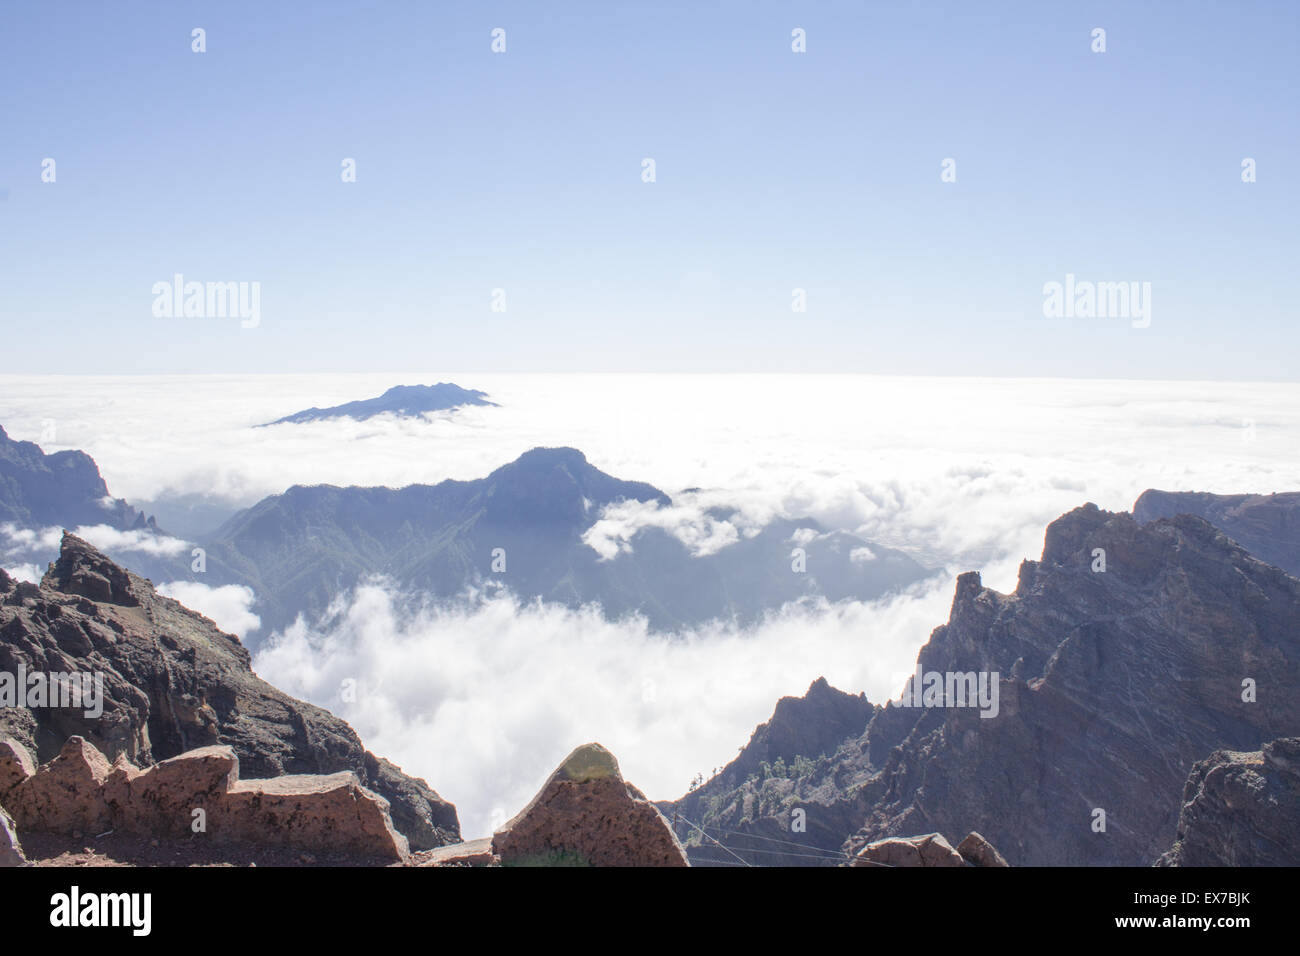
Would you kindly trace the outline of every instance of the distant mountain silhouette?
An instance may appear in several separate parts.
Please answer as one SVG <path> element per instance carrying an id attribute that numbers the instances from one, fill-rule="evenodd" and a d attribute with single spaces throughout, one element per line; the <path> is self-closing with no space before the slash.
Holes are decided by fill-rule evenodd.
<path id="1" fill-rule="evenodd" d="M 153 520 L 121 499 L 112 499 L 94 460 L 82 451 L 71 450 L 46 454 L 33 442 L 12 440 L 0 426 L 0 524 L 9 523 L 24 529 L 38 529 L 53 526 L 68 528 L 91 525 L 107 525 L 119 530 L 140 530 L 157 531 Z"/>
<path id="2" fill-rule="evenodd" d="M 495 403 L 486 400 L 486 392 L 466 389 L 452 383 L 439 383 L 431 386 L 419 385 L 408 386 L 400 385 L 389 389 L 379 397 L 357 401 L 322 409 L 315 407 L 292 414 L 265 424 L 303 423 L 341 417 L 363 420 L 382 414 L 389 413 L 405 417 L 416 417 L 427 412 L 448 410 L 467 405 L 475 405 L 496 407 Z"/>
<path id="3" fill-rule="evenodd" d="M 611 618 L 641 612 L 656 630 L 670 630 L 718 619 L 752 623 L 764 613 L 801 598 L 872 599 L 922 579 L 932 573 L 906 555 L 840 532 L 827 532 L 812 520 L 780 520 L 709 555 L 696 556 L 677 538 L 661 528 L 642 528 L 631 537 L 629 550 L 605 560 L 582 539 L 608 505 L 626 500 L 668 507 L 672 499 L 647 483 L 617 480 L 590 465 L 581 452 L 571 448 L 537 448 L 479 480 L 390 488 L 295 486 L 232 517 L 207 543 L 207 573 L 198 576 L 178 567 L 178 575 L 211 584 L 244 583 L 255 589 L 264 634 L 291 623 L 298 614 L 320 615 L 333 599 L 371 574 L 383 574 L 405 589 L 442 598 L 456 597 L 472 587 L 504 586 L 523 599 L 538 598 L 572 607 L 597 602 Z M 806 553 L 806 573 L 792 570 L 795 534 Z"/>

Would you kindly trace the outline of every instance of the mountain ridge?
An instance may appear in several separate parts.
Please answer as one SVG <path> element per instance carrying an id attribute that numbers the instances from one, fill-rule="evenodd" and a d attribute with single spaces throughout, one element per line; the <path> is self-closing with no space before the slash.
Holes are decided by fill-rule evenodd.
<path id="1" fill-rule="evenodd" d="M 1300 580 L 1252 555 L 1202 518 L 1185 514 L 1141 524 L 1128 514 L 1103 512 L 1089 503 L 1058 518 L 1047 528 L 1042 559 L 1022 562 L 1017 589 L 1006 595 L 983 587 L 978 571 L 959 575 L 948 622 L 936 628 L 918 655 L 918 670 L 928 673 L 996 673 L 1000 708 L 989 720 L 971 706 L 900 707 L 894 700 L 877 710 L 861 736 L 842 745 L 795 779 L 752 780 L 721 794 L 695 821 L 732 834 L 728 846 L 755 854 L 764 840 L 795 840 L 850 857 L 875 839 L 938 831 L 983 833 L 1013 865 L 1149 865 L 1174 842 L 1182 791 L 1194 764 L 1216 750 L 1251 751 L 1300 727 L 1300 702 L 1276 689 L 1300 687 Z M 791 838 L 789 815 L 794 808 L 806 809 L 807 833 Z M 667 807 L 692 806 L 690 793 Z M 790 851 L 787 863 L 805 863 Z"/>
<path id="2" fill-rule="evenodd" d="M 11 523 L 18 527 L 33 530 L 53 526 L 108 525 L 118 530 L 158 532 L 155 521 L 121 499 L 112 498 L 96 463 L 91 456 L 80 450 L 66 450 L 47 454 L 34 442 L 13 440 L 0 425 L 0 524 Z"/>
<path id="3" fill-rule="evenodd" d="M 919 581 L 932 573 L 904 554 L 840 532 L 828 532 L 811 519 L 779 519 L 711 554 L 698 555 L 669 531 L 646 524 L 613 556 L 600 555 L 585 538 L 609 506 L 628 502 L 660 510 L 675 506 L 672 497 L 647 482 L 622 480 L 595 468 L 577 448 L 533 448 L 481 478 L 399 488 L 320 485 L 292 487 L 233 516 L 206 541 L 207 571 L 199 576 L 178 565 L 177 575 L 204 583 L 240 583 L 253 587 L 266 631 L 285 627 L 299 615 L 320 616 L 334 598 L 375 574 L 386 576 L 397 585 L 445 601 L 462 598 L 468 589 L 506 586 L 523 600 L 536 598 L 574 608 L 597 601 L 611 619 L 642 613 L 654 630 L 669 631 L 723 618 L 750 622 L 788 602 L 821 597 L 870 599 Z M 808 574 L 793 572 L 791 556 L 793 535 L 804 534 Z M 865 549 L 871 561 L 854 560 Z"/>

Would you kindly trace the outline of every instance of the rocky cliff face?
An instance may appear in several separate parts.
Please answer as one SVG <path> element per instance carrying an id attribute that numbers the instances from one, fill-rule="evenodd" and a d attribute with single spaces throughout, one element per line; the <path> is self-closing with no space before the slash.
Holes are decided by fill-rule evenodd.
<path id="1" fill-rule="evenodd" d="M 1005 595 L 983 587 L 976 572 L 959 577 L 948 623 L 936 629 L 918 657 L 922 674 L 984 676 L 997 691 L 996 711 L 941 698 L 932 706 L 900 707 L 895 701 L 876 711 L 865 732 L 791 779 L 749 780 L 713 799 L 707 818 L 733 845 L 762 846 L 739 833 L 807 845 L 766 861 L 801 862 L 796 855 L 838 849 L 844 859 L 873 841 L 922 833 L 983 833 L 1013 865 L 1149 865 L 1174 839 L 1183 784 L 1193 764 L 1216 749 L 1258 750 L 1264 742 L 1300 730 L 1300 580 L 1254 557 L 1200 517 L 1182 515 L 1146 523 L 1085 505 L 1055 521 L 1047 530 L 1042 560 L 1023 562 L 1016 591 Z M 807 830 L 795 835 L 790 822 L 794 810 L 803 810 Z M 836 844 L 836 832 L 853 836 Z"/>
<path id="2" fill-rule="evenodd" d="M 1166 866 L 1300 866 L 1300 738 L 1292 737 L 1269 742 L 1259 751 L 1244 753 L 1218 751 L 1194 766 L 1185 788 L 1175 844 L 1158 862 Z"/>
<path id="3" fill-rule="evenodd" d="M 0 524 L 11 523 L 22 529 L 37 529 L 52 526 L 72 527 L 105 524 L 121 530 L 155 530 L 152 520 L 120 499 L 113 500 L 94 460 L 82 451 L 62 451 L 47 455 L 33 442 L 14 441 L 0 426 Z"/>
<path id="4" fill-rule="evenodd" d="M 79 706 L 56 706 L 31 698 L 0 710 L 0 737 L 12 736 L 44 763 L 54 758 L 69 737 L 82 736 L 112 760 L 121 755 L 142 767 L 203 746 L 229 745 L 247 777 L 260 778 L 353 771 L 360 783 L 391 802 L 393 822 L 417 850 L 458 840 L 456 811 L 421 780 L 407 777 L 391 764 L 367 752 L 350 726 L 322 709 L 294 699 L 259 679 L 251 670 L 249 656 L 236 637 L 220 632 L 211 621 L 156 593 L 149 582 L 121 568 L 84 541 L 65 533 L 58 561 L 51 566 L 40 587 L 14 582 L 0 570 L 0 694 L 5 690 L 4 675 L 65 674 L 96 674 L 102 677 L 102 715 L 83 698 Z"/>
<path id="5" fill-rule="evenodd" d="M 866 789 L 872 809 L 855 842 L 929 829 L 963 832 L 974 829 L 986 835 L 1013 864 L 1149 864 L 1167 847 L 1174 833 L 1181 791 L 1191 764 L 1216 748 L 1256 749 L 1265 741 L 1300 727 L 1300 704 L 1290 690 L 1300 685 L 1300 581 L 1252 557 L 1203 520 L 1185 515 L 1141 525 L 1131 518 L 1085 505 L 1048 527 L 1042 561 L 1023 563 L 1016 592 L 1004 596 L 981 587 L 977 575 L 961 576 L 948 624 L 936 630 L 919 657 L 923 672 L 997 671 L 1001 705 L 997 717 L 985 718 L 974 708 L 885 709 L 868 730 L 867 748 L 881 769 Z"/>
<path id="6" fill-rule="evenodd" d="M 1300 576 L 1300 492 L 1259 495 L 1242 494 L 1234 495 L 1148 490 L 1139 497 L 1133 508 L 1134 518 L 1142 523 L 1179 514 L 1192 514 L 1204 518 L 1256 556 L 1296 576 Z"/>

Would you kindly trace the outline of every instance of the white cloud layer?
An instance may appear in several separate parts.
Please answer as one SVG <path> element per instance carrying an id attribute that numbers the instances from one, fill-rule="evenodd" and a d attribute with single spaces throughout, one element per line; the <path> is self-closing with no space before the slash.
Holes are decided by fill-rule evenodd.
<path id="1" fill-rule="evenodd" d="M 213 620 L 221 630 L 245 638 L 260 627 L 260 618 L 250 610 L 255 597 L 252 588 L 239 585 L 212 587 L 196 582 L 176 581 L 157 585 L 158 592 Z"/>
<path id="2" fill-rule="evenodd" d="M 121 531 L 108 525 L 78 526 L 73 533 L 101 550 L 144 553 L 156 556 L 175 556 L 189 550 L 190 544 L 182 539 L 140 530 Z"/>
<path id="3" fill-rule="evenodd" d="M 792 607 L 747 631 L 716 627 L 672 638 L 648 634 L 643 620 L 609 622 L 593 609 L 573 611 L 552 605 L 520 604 L 506 594 L 472 609 L 417 606 L 379 581 L 359 588 L 323 630 L 297 625 L 258 652 L 253 665 L 263 679 L 347 718 L 370 748 L 425 779 L 458 807 L 466 837 L 483 836 L 523 807 L 571 748 L 595 739 L 617 755 L 625 776 L 655 799 L 680 797 L 696 772 L 710 773 L 732 759 L 758 723 L 767 719 L 780 695 L 802 695 L 817 676 L 880 701 L 897 696 L 913 667 L 918 639 L 946 617 L 954 582 L 947 578 L 908 595 L 872 604 L 849 602 L 815 608 Z"/>
<path id="4" fill-rule="evenodd" d="M 679 499 L 683 488 L 702 487 L 697 506 L 714 494 L 755 522 L 771 514 L 806 515 L 948 567 L 978 567 L 999 556 L 1037 553 L 1045 523 L 1086 499 L 1110 510 L 1126 510 L 1146 487 L 1232 492 L 1300 489 L 1300 384 L 894 378 L 844 375 L 498 375 L 440 372 L 422 374 L 238 376 L 0 376 L 0 423 L 16 438 L 35 440 L 51 426 L 58 441 L 45 449 L 81 448 L 96 458 L 113 494 L 141 502 L 166 494 L 200 493 L 244 505 L 297 483 L 389 485 L 477 478 L 538 444 L 581 448 L 595 465 L 620 478 L 649 481 Z M 424 420 L 330 421 L 303 426 L 251 427 L 293 411 L 377 395 L 393 384 L 444 381 L 487 390 L 499 408 L 474 407 Z M 689 523 L 682 512 L 659 515 L 693 546 L 713 547 L 728 528 Z M 602 540 L 613 547 L 633 527 L 625 514 Z"/>
<path id="5" fill-rule="evenodd" d="M 716 490 L 709 492 L 676 493 L 672 506 L 663 507 L 656 502 L 624 501 L 608 506 L 583 536 L 583 541 L 605 560 L 611 559 L 621 552 L 632 552 L 631 538 L 642 528 L 659 528 L 677 537 L 694 556 L 707 556 L 758 532 L 770 513 L 760 518 L 740 510 L 726 519 L 716 517 L 707 510 L 724 502 L 726 493 Z"/>
<path id="6" fill-rule="evenodd" d="M 21 564 L 5 564 L 0 566 L 15 580 L 39 584 L 43 576 L 43 570 L 35 564 L 25 563 Z"/>
<path id="7" fill-rule="evenodd" d="M 190 549 L 189 543 L 177 538 L 142 530 L 118 530 L 109 525 L 92 525 L 73 528 L 72 533 L 100 549 L 117 552 L 136 552 L 159 556 L 175 556 Z M 62 537 L 62 529 L 56 526 L 39 529 L 21 528 L 11 523 L 0 524 L 0 556 L 5 560 L 14 560 L 21 556 L 42 555 L 52 559 L 56 556 Z"/>

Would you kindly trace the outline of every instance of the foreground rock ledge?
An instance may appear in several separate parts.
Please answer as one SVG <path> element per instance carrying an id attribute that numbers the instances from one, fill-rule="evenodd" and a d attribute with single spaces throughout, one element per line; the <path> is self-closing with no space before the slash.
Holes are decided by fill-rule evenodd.
<path id="1" fill-rule="evenodd" d="M 492 838 L 491 849 L 503 865 L 542 865 L 683 867 L 688 865 L 686 855 L 663 815 L 638 789 L 623 780 L 615 757 L 598 743 L 589 743 L 574 750 L 551 776 L 536 797 Z"/>
<path id="2" fill-rule="evenodd" d="M 239 762 L 231 746 L 198 748 L 141 771 L 122 755 L 111 766 L 102 753 L 83 738 L 73 736 L 55 759 L 31 772 L 31 761 L 21 744 L 11 740 L 0 742 L 0 780 L 9 782 L 0 792 L 0 800 L 13 816 L 19 830 L 91 835 L 112 830 L 164 838 L 207 836 L 212 842 L 291 847 L 336 853 L 384 863 L 406 861 L 410 855 L 406 839 L 393 828 L 387 800 L 362 786 L 356 775 L 349 771 L 325 775 L 295 775 L 263 780 L 239 781 Z"/>

